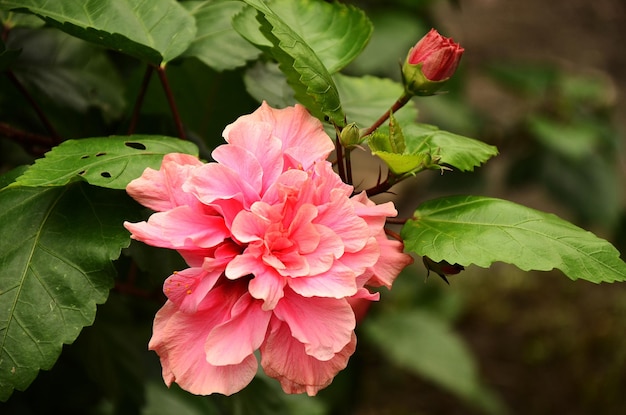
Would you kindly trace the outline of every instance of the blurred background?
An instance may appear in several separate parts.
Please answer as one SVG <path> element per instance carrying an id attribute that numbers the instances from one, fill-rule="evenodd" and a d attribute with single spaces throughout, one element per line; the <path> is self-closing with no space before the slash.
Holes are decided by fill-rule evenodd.
<path id="1" fill-rule="evenodd" d="M 409 213 L 415 202 L 442 194 L 469 193 L 500 197 L 561 216 L 613 242 L 623 253 L 625 249 L 624 192 L 625 167 L 623 134 L 626 129 L 626 55 L 622 46 L 626 40 L 626 4 L 619 0 L 557 0 L 548 2 L 540 0 L 462 0 L 454 1 L 396 1 L 394 11 L 384 2 L 354 2 L 378 10 L 369 14 L 375 23 L 374 38 L 364 56 L 377 44 L 381 31 L 388 31 L 390 38 L 414 30 L 414 37 L 433 27 L 466 47 L 460 69 L 445 95 L 419 100 L 420 119 L 497 146 L 501 153 L 469 177 L 454 172 L 417 178 L 421 191 L 404 192 L 398 197 Z M 558 272 L 525 273 L 512 266 L 497 263 L 488 270 L 472 267 L 451 279 L 450 288 L 436 277 L 417 289 L 425 310 L 448 316 L 455 331 L 466 341 L 483 381 L 497 394 L 510 414 L 612 414 L 626 411 L 626 286 L 618 284 L 597 285 L 582 281 L 571 281 Z M 412 377 L 407 360 L 402 375 L 393 374 L 374 354 L 369 364 L 379 364 L 358 414 L 455 414 L 482 413 L 474 406 L 437 387 L 434 383 Z M 356 62 L 352 69 L 371 71 L 374 67 L 391 77 L 398 66 L 378 69 L 376 62 L 387 61 L 383 46 L 392 43 L 388 38 L 372 56 L 380 58 Z M 449 362 L 451 377 L 460 372 Z M 417 273 L 425 274 L 419 262 Z M 412 15 L 418 2 L 421 9 Z"/>

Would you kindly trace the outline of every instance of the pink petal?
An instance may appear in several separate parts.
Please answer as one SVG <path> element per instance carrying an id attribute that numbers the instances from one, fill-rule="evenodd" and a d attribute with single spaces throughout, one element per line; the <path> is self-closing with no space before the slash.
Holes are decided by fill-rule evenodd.
<path id="1" fill-rule="evenodd" d="M 214 328 L 209 335 L 205 344 L 205 349 L 208 363 L 216 365 L 226 365 L 239 364 L 256 350 L 257 350 L 265 338 L 269 321 L 272 314 L 271 312 L 262 310 L 260 301 L 254 299 L 246 293 L 233 308 L 243 308 L 229 320 Z"/>
<path id="2" fill-rule="evenodd" d="M 146 168 L 141 177 L 134 180 L 129 183 L 126 189 L 128 194 L 141 204 L 155 211 L 164 211 L 180 205 L 193 204 L 195 198 L 182 190 L 182 184 L 195 168 L 203 164 L 197 157 L 185 154 L 174 153 L 164 155 L 160 170 L 157 171 L 150 168 Z"/>
<path id="3" fill-rule="evenodd" d="M 221 145 L 212 151 L 212 157 L 222 165 L 236 172 L 241 181 L 245 182 L 253 189 L 261 190 L 263 181 L 263 169 L 260 163 L 251 152 L 249 152 L 246 148 L 232 145 Z"/>
<path id="4" fill-rule="evenodd" d="M 189 268 L 179 272 L 176 272 L 166 279 L 163 290 L 166 296 L 183 312 L 192 313 L 196 311 L 198 306 L 213 287 L 221 274 L 221 270 L 208 271 L 202 268 Z"/>
<path id="5" fill-rule="evenodd" d="M 316 225 L 316 230 L 319 235 L 319 243 L 315 251 L 305 255 L 304 256 L 307 262 L 309 269 L 308 275 L 315 275 L 323 273 L 329 270 L 333 265 L 336 259 L 341 257 L 344 253 L 344 246 L 342 240 L 335 234 L 333 230 L 321 225 Z"/>
<path id="6" fill-rule="evenodd" d="M 173 303 L 168 301 L 156 315 L 153 328 L 153 335 L 149 344 L 149 349 L 156 351 L 160 357 L 163 368 L 163 377 L 168 386 L 173 382 L 177 383 L 184 389 L 195 394 L 208 395 L 216 392 L 228 395 L 235 393 L 244 388 L 253 378 L 257 369 L 257 362 L 253 354 L 245 358 L 240 364 L 221 366 L 212 365 L 207 362 L 204 346 L 209 331 L 229 317 L 229 310 L 233 304 L 233 295 L 229 298 L 223 290 L 213 290 L 211 294 L 204 302 L 204 307 L 199 307 L 204 311 L 189 314 L 179 311 Z"/>
<path id="7" fill-rule="evenodd" d="M 254 189 L 251 185 L 241 178 L 237 171 L 217 163 L 208 163 L 196 169 L 183 186 L 183 190 L 195 194 L 199 200 L 206 204 L 211 204 L 217 200 L 224 199 L 234 199 L 242 203 L 245 208 L 249 208 L 251 204 L 259 199 L 259 189 Z"/>
<path id="8" fill-rule="evenodd" d="M 242 116 L 232 124 L 231 129 L 238 123 L 245 121 L 256 123 L 266 123 L 272 126 L 273 135 L 281 140 L 286 163 L 283 169 L 294 168 L 302 168 L 306 170 L 311 167 L 316 160 L 326 159 L 334 147 L 333 142 L 324 131 L 321 122 L 309 114 L 305 108 L 297 103 L 295 107 L 289 107 L 282 109 L 274 109 L 264 101 L 259 109 L 251 114 Z M 228 126 L 224 134 L 230 136 L 230 130 Z"/>
<path id="9" fill-rule="evenodd" d="M 284 289 L 285 296 L 279 301 L 274 310 L 274 315 L 288 325 L 294 337 L 304 344 L 306 354 L 323 361 L 329 360 L 346 346 L 350 340 L 355 326 L 355 316 L 350 306 L 345 299 L 314 297 L 308 298 L 300 296 L 289 289 Z"/>
<path id="10" fill-rule="evenodd" d="M 317 217 L 318 211 L 316 207 L 309 204 L 305 204 L 299 208 L 293 220 L 289 226 L 289 235 L 291 240 L 297 244 L 299 253 L 305 254 L 313 252 L 318 246 L 320 242 L 320 235 L 312 221 Z"/>
<path id="11" fill-rule="evenodd" d="M 368 280 L 367 284 L 373 286 L 383 286 L 390 288 L 397 275 L 407 266 L 413 263 L 413 259 L 410 255 L 403 253 L 403 244 L 398 241 L 388 239 L 383 231 L 376 239 L 380 248 L 381 254 L 377 262 L 372 268 L 373 276 Z"/>
<path id="12" fill-rule="evenodd" d="M 269 219 L 260 216 L 252 212 L 246 211 L 241 211 L 235 217 L 231 226 L 231 231 L 234 238 L 243 243 L 248 243 L 253 241 L 262 240 L 270 223 Z M 257 205 L 263 202 L 258 202 L 253 205 L 253 209 Z"/>
<path id="13" fill-rule="evenodd" d="M 328 271 L 321 274 L 287 279 L 290 288 L 297 293 L 305 297 L 324 297 L 341 298 L 351 296 L 357 292 L 356 275 L 353 270 L 345 266 L 340 262 L 336 262 Z"/>
<path id="14" fill-rule="evenodd" d="M 284 295 L 284 288 L 286 284 L 285 277 L 281 276 L 274 269 L 267 267 L 269 268 L 258 270 L 254 273 L 254 278 L 249 283 L 248 289 L 250 293 L 254 298 L 264 300 L 263 307 L 262 305 L 263 310 L 271 310 L 275 308 Z"/>
<path id="15" fill-rule="evenodd" d="M 370 231 L 367 222 L 355 214 L 355 209 L 353 203 L 346 197 L 340 194 L 334 193 L 331 202 L 320 208 L 319 216 L 315 222 L 325 225 L 341 238 L 346 251 L 353 252 L 360 250 L 364 247 L 370 235 Z"/>
<path id="16" fill-rule="evenodd" d="M 125 222 L 124 226 L 133 233 L 132 237 L 150 245 L 172 249 L 207 248 L 217 245 L 230 235 L 230 230 L 226 227 L 223 217 L 217 216 L 205 215 L 187 206 L 180 206 L 165 212 L 158 212 L 150 216 L 148 222 L 132 223 Z"/>
<path id="17" fill-rule="evenodd" d="M 281 174 L 283 170 L 282 142 L 272 134 L 272 124 L 261 122 L 255 122 L 242 115 L 235 123 L 231 124 L 225 128 L 223 135 L 227 142 L 232 145 L 241 147 L 252 153 L 261 165 L 263 172 L 263 182 L 261 193 L 263 193 L 276 179 Z"/>
<path id="18" fill-rule="evenodd" d="M 261 347 L 261 364 L 265 372 L 269 376 L 277 379 L 286 393 L 292 394 L 305 392 L 310 396 L 316 395 L 318 391 L 329 385 L 337 373 L 346 367 L 350 356 L 354 353 L 356 345 L 356 336 L 352 332 L 349 341 L 341 350 L 326 361 L 321 361 L 309 355 L 305 350 L 305 346 L 292 336 L 288 326 L 273 320 L 272 329 L 266 341 Z"/>

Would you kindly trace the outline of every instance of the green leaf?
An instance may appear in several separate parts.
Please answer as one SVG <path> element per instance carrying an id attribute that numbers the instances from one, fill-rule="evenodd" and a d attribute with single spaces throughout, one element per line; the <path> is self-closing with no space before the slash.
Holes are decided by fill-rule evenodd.
<path id="1" fill-rule="evenodd" d="M 479 141 L 438 129 L 437 127 L 425 124 L 410 123 L 402 127 L 406 145 L 405 152 L 393 151 L 392 146 L 386 144 L 387 137 L 375 134 L 369 140 L 372 152 L 386 162 L 392 172 L 399 175 L 417 172 L 426 168 L 442 168 L 441 165 L 448 165 L 463 171 L 473 171 L 474 167 L 479 166 L 490 158 L 498 153 L 497 148 Z"/>
<path id="2" fill-rule="evenodd" d="M 20 177 L 16 181 L 14 186 L 62 186 L 74 180 L 83 179 L 93 185 L 115 189 L 124 189 L 130 181 L 140 176 L 146 167 L 158 169 L 165 154 L 176 152 L 197 155 L 198 150 L 194 143 L 169 137 L 141 135 L 116 136 L 92 138 L 76 140 L 67 140 L 46 154 L 44 158 L 39 159 Z"/>
<path id="3" fill-rule="evenodd" d="M 440 163 L 449 165 L 463 171 L 472 171 L 490 158 L 498 154 L 497 148 L 480 141 L 438 129 L 437 127 L 425 124 L 419 124 L 413 123 L 403 127 L 407 148 L 407 152 L 413 154 L 426 151 L 434 151 L 440 158 Z"/>
<path id="4" fill-rule="evenodd" d="M 12 31 L 9 46 L 23 51 L 14 64 L 12 69 L 18 79 L 29 89 L 48 97 L 55 103 L 83 113 L 94 107 L 99 108 L 110 119 L 118 118 L 126 107 L 122 89 L 122 83 L 115 68 L 104 50 L 54 29 L 16 29 Z"/>
<path id="5" fill-rule="evenodd" d="M 364 12 L 353 6 L 339 3 L 330 3 L 311 0 L 273 0 L 265 2 L 270 9 L 308 45 L 331 74 L 341 70 L 360 54 L 367 44 L 373 32 L 373 26 Z M 248 40 L 262 49 L 266 49 L 272 46 L 259 31 L 258 24 L 254 17 L 254 10 L 249 8 L 241 14 L 237 16 L 234 22 L 236 29 Z"/>
<path id="6" fill-rule="evenodd" d="M 40 369 L 50 369 L 58 357 L 63 345 L 74 341 L 83 327 L 93 323 L 97 304 L 104 303 L 112 286 L 115 270 L 111 261 L 118 257 L 122 248 L 129 244 L 129 234 L 122 226 L 123 219 L 134 220 L 138 206 L 123 192 L 94 188 L 81 182 L 65 187 L 43 188 L 8 187 L 0 190 L 0 259 L 3 275 L 0 279 L 0 401 L 6 401 L 14 389 L 23 390 L 32 382 Z"/>
<path id="7" fill-rule="evenodd" d="M 532 270 L 548 271 L 557 268 L 573 280 L 582 279 L 597 283 L 626 280 L 626 264 L 620 258 L 620 252 L 608 242 L 552 214 L 542 212 L 504 200 L 475 196 L 455 196 L 442 198 L 427 202 L 418 207 L 413 218 L 406 223 L 401 232 L 407 250 L 428 257 L 437 262 L 442 260 L 467 266 L 473 263 L 484 268 L 497 261 L 513 264 L 525 271 Z"/>
<path id="8" fill-rule="evenodd" d="M 181 55 L 188 47 L 195 36 L 196 29 L 193 17 L 175 0 L 154 0 L 139 2 L 132 0 L 67 0 L 59 1 L 37 0 L 0 0 L 0 9 L 24 11 L 37 15 L 51 25 L 72 35 L 108 48 L 128 54 L 153 64 L 164 64 Z"/>
<path id="9" fill-rule="evenodd" d="M 195 18 L 197 29 L 195 38 L 188 49 L 183 53 L 182 57 L 195 57 L 210 67 L 218 71 L 233 69 L 245 65 L 247 61 L 257 58 L 260 51 L 245 40 L 233 29 L 231 22 L 234 15 L 241 11 L 245 5 L 240 1 L 222 0 L 218 1 L 186 1 L 181 3 Z"/>
<path id="10" fill-rule="evenodd" d="M 16 59 L 17 59 L 21 52 L 21 50 L 17 49 L 7 49 L 1 38 L 0 41 L 0 72 L 1 72 L 9 68 Z"/>
<path id="11" fill-rule="evenodd" d="M 292 106 L 297 102 L 295 98 L 293 89 L 289 86 L 285 77 L 276 64 L 272 62 L 257 62 L 255 65 L 247 69 L 244 76 L 244 80 L 247 92 L 259 102 L 266 101 L 270 106 L 278 108 L 283 108 L 287 106 Z"/>
<path id="12" fill-rule="evenodd" d="M 244 0 L 260 12 L 257 17 L 261 23 L 261 31 L 271 42 L 273 46 L 271 50 L 273 57 L 278 61 L 280 69 L 287 77 L 288 82 L 294 90 L 296 98 L 318 117 L 328 116 L 336 125 L 343 126 L 345 117 L 341 105 L 337 89 L 329 72 L 320 59 L 306 42 L 295 31 L 261 0 Z"/>
<path id="13" fill-rule="evenodd" d="M 348 122 L 356 122 L 360 128 L 366 128 L 373 124 L 380 116 L 386 112 L 403 93 L 404 89 L 401 84 L 386 78 L 380 78 L 372 76 L 352 77 L 338 73 L 332 76 L 338 89 L 342 105 L 347 116 Z M 393 114 L 396 120 L 403 125 L 414 122 L 418 112 L 412 100 L 409 103 Z"/>
<path id="14" fill-rule="evenodd" d="M 453 332 L 445 321 L 433 314 L 415 310 L 398 312 L 387 312 L 367 320 L 362 328 L 366 337 L 377 346 L 388 359 L 397 366 L 423 377 L 445 388 L 488 413 L 495 414 L 503 412 L 502 405 L 493 393 L 482 384 L 471 353 L 458 335 Z"/>

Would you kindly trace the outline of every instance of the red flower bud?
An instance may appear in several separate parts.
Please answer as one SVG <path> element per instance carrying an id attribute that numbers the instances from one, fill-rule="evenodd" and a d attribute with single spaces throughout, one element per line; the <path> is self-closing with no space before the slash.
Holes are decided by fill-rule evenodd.
<path id="1" fill-rule="evenodd" d="M 464 51 L 462 47 L 451 39 L 440 35 L 435 29 L 431 29 L 409 52 L 402 68 L 402 72 L 405 88 L 408 92 L 414 95 L 431 95 L 446 81 L 454 74 Z"/>

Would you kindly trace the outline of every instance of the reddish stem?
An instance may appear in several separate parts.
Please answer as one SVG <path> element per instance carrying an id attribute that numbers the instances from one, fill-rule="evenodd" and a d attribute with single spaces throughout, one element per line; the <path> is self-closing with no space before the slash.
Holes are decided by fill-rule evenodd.
<path id="1" fill-rule="evenodd" d="M 175 123 L 179 138 L 186 139 L 186 135 L 184 129 L 175 101 L 170 85 L 165 72 L 165 68 L 161 66 L 157 67 L 157 72 L 167 99 Z"/>
<path id="2" fill-rule="evenodd" d="M 375 131 L 379 127 L 387 120 L 392 112 L 397 112 L 401 108 L 408 103 L 412 96 L 404 93 L 381 117 L 361 135 L 363 137 L 368 135 Z"/>
<path id="3" fill-rule="evenodd" d="M 152 75 L 154 71 L 154 67 L 152 65 L 148 65 L 144 74 L 138 95 L 137 96 L 134 106 L 132 116 L 128 130 L 128 135 L 134 134 L 137 125 L 140 112 Z"/>
<path id="4" fill-rule="evenodd" d="M 53 144 L 58 144 L 62 141 L 55 129 L 47 118 L 45 114 L 41 108 L 32 96 L 15 75 L 10 69 L 5 72 L 9 79 L 20 93 L 24 96 L 36 113 L 40 121 L 44 126 L 52 138 L 53 140 Z"/>

